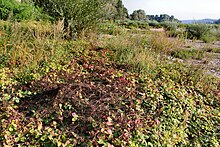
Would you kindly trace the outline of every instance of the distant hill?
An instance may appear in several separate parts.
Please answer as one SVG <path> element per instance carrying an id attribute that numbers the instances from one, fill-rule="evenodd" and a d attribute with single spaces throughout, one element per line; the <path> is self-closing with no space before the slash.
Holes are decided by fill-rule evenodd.
<path id="1" fill-rule="evenodd" d="M 181 22 L 186 24 L 199 23 L 211 24 L 216 23 L 214 22 L 218 20 L 216 19 L 212 19 L 206 18 L 208 19 L 194 20 L 181 20 Z"/>

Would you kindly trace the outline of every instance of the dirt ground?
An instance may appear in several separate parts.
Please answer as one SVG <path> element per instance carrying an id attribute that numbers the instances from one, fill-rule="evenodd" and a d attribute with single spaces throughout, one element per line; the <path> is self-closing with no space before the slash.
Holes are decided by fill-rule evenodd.
<path id="1" fill-rule="evenodd" d="M 199 60 L 192 59 L 185 61 L 188 64 L 192 64 L 198 66 L 199 66 L 206 71 L 207 74 L 210 74 L 218 78 L 220 78 L 220 53 L 217 53 L 208 50 L 215 49 L 216 49 L 220 51 L 220 41 L 217 41 L 213 43 L 205 43 L 201 41 L 196 40 L 198 41 L 187 40 L 184 46 L 185 49 L 192 49 L 192 48 L 197 50 L 201 50 L 205 52 L 205 55 L 203 59 Z"/>

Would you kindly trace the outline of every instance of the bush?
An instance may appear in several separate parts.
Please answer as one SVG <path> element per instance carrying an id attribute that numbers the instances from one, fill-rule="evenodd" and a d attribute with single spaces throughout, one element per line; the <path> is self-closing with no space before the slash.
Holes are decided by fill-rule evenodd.
<path id="1" fill-rule="evenodd" d="M 213 29 L 211 31 L 212 36 L 214 36 L 215 40 L 218 40 L 219 42 L 220 38 L 220 26 L 218 25 L 213 25 Z"/>
<path id="2" fill-rule="evenodd" d="M 180 23 L 174 22 L 164 22 L 160 24 L 165 28 L 166 32 L 167 30 L 167 35 L 170 37 L 180 37 L 185 35 L 184 31 L 185 33 L 185 28 L 182 26 L 180 26 Z"/>
<path id="3" fill-rule="evenodd" d="M 204 53 L 206 52 L 199 50 L 192 49 L 190 50 L 186 50 L 182 49 L 180 50 L 176 50 L 171 52 L 171 56 L 178 58 L 185 59 L 198 59 L 202 60 L 200 59 L 204 58 Z"/>
<path id="4" fill-rule="evenodd" d="M 210 33 L 210 29 L 208 25 L 204 24 L 191 24 L 187 26 L 186 29 L 187 37 L 190 39 L 203 39 L 201 38 L 209 34 Z"/>
<path id="5" fill-rule="evenodd" d="M 117 24 L 125 27 L 129 29 L 139 28 L 142 29 L 148 29 L 149 27 L 148 23 L 143 21 L 128 20 L 119 20 L 114 22 L 116 22 L 116 24 Z"/>
<path id="6" fill-rule="evenodd" d="M 216 40 L 216 36 L 213 35 L 215 34 L 210 34 L 212 33 L 208 34 L 204 36 L 202 36 L 201 40 L 206 43 L 210 43 L 215 41 Z"/>
<path id="7" fill-rule="evenodd" d="M 214 41 L 218 40 L 219 36 L 219 31 L 218 27 L 214 26 L 216 25 L 199 24 L 190 24 L 192 25 L 188 25 L 186 29 L 187 37 L 190 39 L 199 39 L 205 42 L 206 43 L 214 42 Z"/>
<path id="8" fill-rule="evenodd" d="M 120 26 L 115 23 L 111 22 L 107 22 L 103 23 L 100 23 L 99 27 L 99 31 L 102 33 L 112 35 L 116 35 L 123 34 L 123 33 L 125 29 L 123 26 Z"/>
<path id="9" fill-rule="evenodd" d="M 153 27 L 154 28 L 162 28 L 161 24 L 156 21 L 148 21 L 149 26 Z"/>
<path id="10" fill-rule="evenodd" d="M 175 22 L 164 22 L 160 24 L 168 31 L 174 31 L 178 29 L 178 24 Z"/>
<path id="11" fill-rule="evenodd" d="M 1 0 L 0 3 L 0 19 L 7 20 L 9 18 L 13 20 L 21 21 L 22 20 L 32 20 L 45 19 L 46 17 L 47 16 L 42 14 L 40 9 L 28 4 L 24 3 L 20 3 L 14 0 Z"/>
<path id="12" fill-rule="evenodd" d="M 43 8 L 43 10 L 51 16 L 55 18 L 55 20 L 64 19 L 65 29 L 69 31 L 70 33 L 69 32 L 70 37 L 76 37 L 76 35 L 86 30 L 93 28 L 101 18 L 101 4 L 100 0 L 45 0 L 34 0 L 35 4 Z"/>

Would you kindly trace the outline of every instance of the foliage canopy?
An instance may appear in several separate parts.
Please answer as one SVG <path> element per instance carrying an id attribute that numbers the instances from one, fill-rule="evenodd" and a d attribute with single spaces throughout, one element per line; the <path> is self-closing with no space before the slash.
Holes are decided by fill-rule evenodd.
<path id="1" fill-rule="evenodd" d="M 43 8 L 44 11 L 55 19 L 55 20 L 64 19 L 65 29 L 70 29 L 70 35 L 71 37 L 75 37 L 78 33 L 80 33 L 85 30 L 91 29 L 93 27 L 98 23 L 101 18 L 102 14 L 101 8 L 102 2 L 99 0 L 34 0 L 35 5 L 39 5 L 38 6 Z"/>
<path id="2" fill-rule="evenodd" d="M 20 21 L 23 20 L 28 20 L 32 19 L 33 20 L 44 19 L 45 15 L 42 14 L 40 9 L 37 7 L 33 7 L 35 6 L 24 3 L 20 3 L 14 0 L 1 0 L 0 3 L 0 19 L 6 20 L 8 19 Z"/>

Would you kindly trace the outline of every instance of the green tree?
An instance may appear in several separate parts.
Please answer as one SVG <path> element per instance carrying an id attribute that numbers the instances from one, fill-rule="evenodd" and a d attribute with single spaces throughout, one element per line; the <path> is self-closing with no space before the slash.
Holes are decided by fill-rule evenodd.
<path id="1" fill-rule="evenodd" d="M 153 21 L 154 20 L 158 22 L 169 22 L 167 21 L 172 22 L 181 22 L 172 15 L 170 16 L 166 14 L 161 14 L 160 16 L 156 15 L 155 16 L 153 15 L 147 15 L 147 17 L 148 19 Z"/>
<path id="2" fill-rule="evenodd" d="M 104 5 L 103 6 L 104 15 L 105 19 L 112 20 L 116 20 L 114 19 L 121 20 L 125 19 L 129 17 L 128 12 L 128 11 L 124 6 L 122 0 L 103 0 Z"/>
<path id="3" fill-rule="evenodd" d="M 220 24 L 220 19 L 218 19 L 218 20 L 213 23 L 217 24 Z"/>
<path id="4" fill-rule="evenodd" d="M 141 21 L 147 21 L 147 18 L 144 10 L 137 10 L 133 11 L 133 13 L 131 14 L 131 18 L 132 20 Z"/>
<path id="5" fill-rule="evenodd" d="M 0 3 L 0 19 L 7 20 L 9 17 L 12 20 L 18 20 L 16 21 L 27 20 L 31 20 L 29 19 L 35 20 L 42 19 L 47 16 L 45 16 L 42 14 L 40 9 L 33 6 L 25 3 L 21 3 L 16 0 L 1 0 Z"/>
<path id="6" fill-rule="evenodd" d="M 118 19 L 122 20 L 126 18 L 128 18 L 128 11 L 124 6 L 122 2 L 122 0 L 118 0 L 117 7 L 116 5 L 117 13 L 116 19 Z"/>
<path id="7" fill-rule="evenodd" d="M 43 10 L 55 19 L 55 20 L 64 19 L 64 24 L 65 30 L 70 30 L 70 37 L 75 37 L 83 31 L 86 30 L 93 28 L 99 21 L 101 18 L 102 12 L 101 10 L 102 4 L 100 0 L 33 0 L 35 4 L 43 8 Z"/>
<path id="8" fill-rule="evenodd" d="M 206 36 L 210 35 L 210 29 L 208 25 L 206 24 L 189 24 L 189 26 L 188 24 L 186 28 L 187 36 L 190 40 L 191 39 L 195 38 L 196 39 L 201 39 Z"/>

